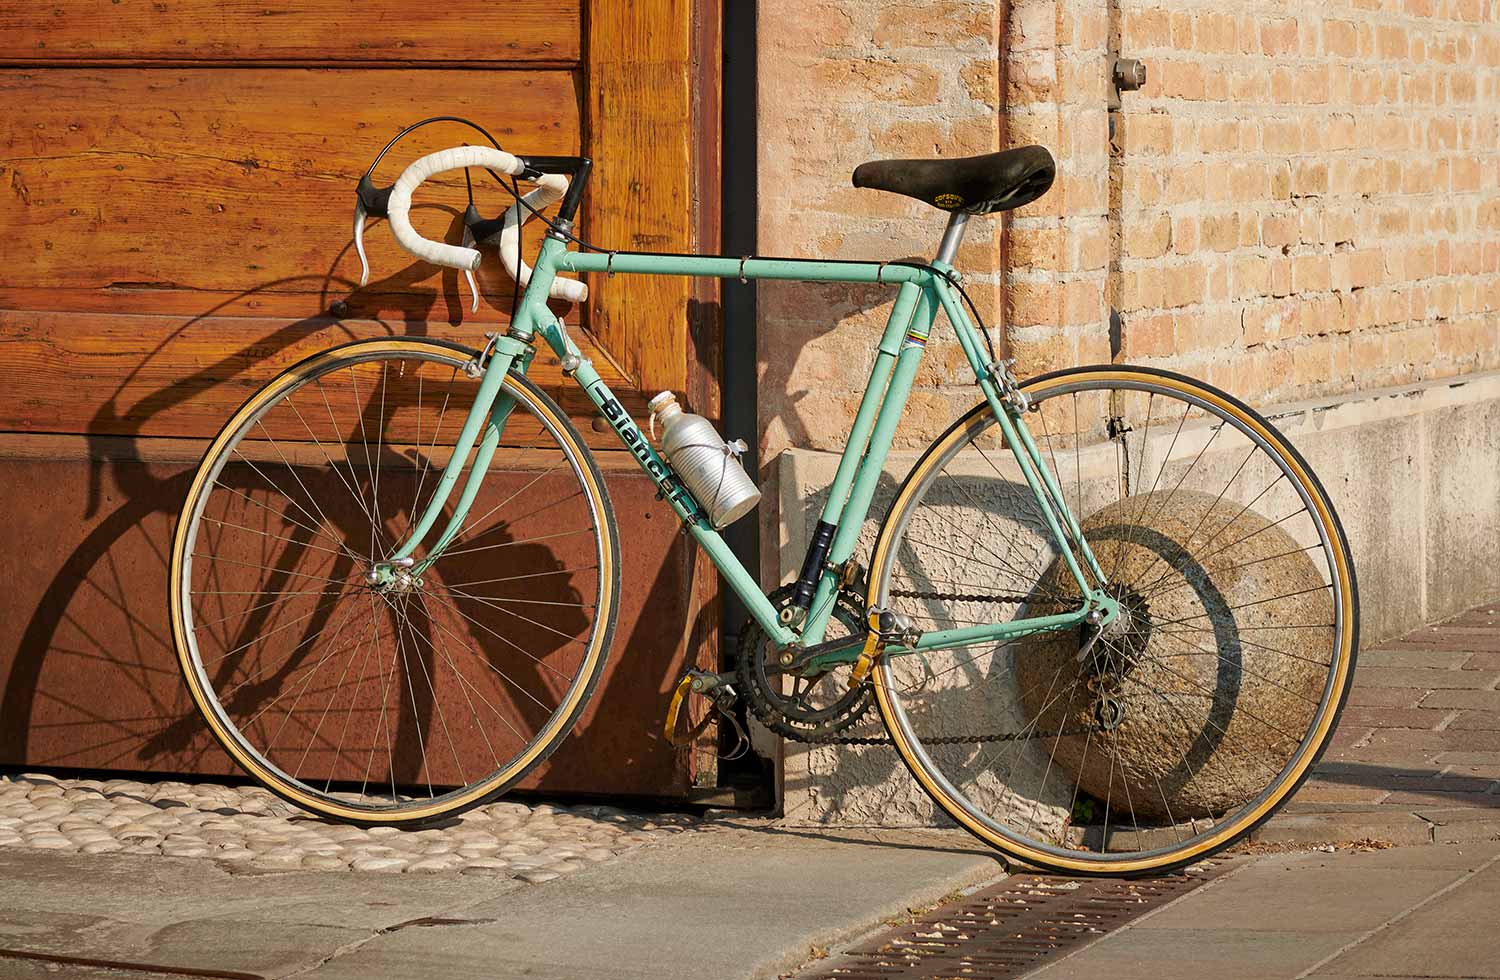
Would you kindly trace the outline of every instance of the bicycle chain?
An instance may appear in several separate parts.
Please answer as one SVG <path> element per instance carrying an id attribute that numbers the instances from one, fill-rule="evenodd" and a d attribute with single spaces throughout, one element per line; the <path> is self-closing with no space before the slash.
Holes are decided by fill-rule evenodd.
<path id="1" fill-rule="evenodd" d="M 999 743 L 1087 734 L 1093 731 L 1093 727 L 1084 726 L 1046 732 L 1019 732 L 939 737 L 921 740 L 924 745 L 939 745 Z M 888 594 L 893 598 L 978 602 L 1006 605 L 1021 605 L 1031 601 L 1031 597 L 1018 595 L 961 593 L 892 589 Z M 777 727 L 778 733 L 804 744 L 880 745 L 894 744 L 890 736 L 845 736 L 834 734 L 814 736 L 796 732 L 791 726 Z"/>
<path id="2" fill-rule="evenodd" d="M 1085 726 L 1051 732 L 1021 732 L 927 738 L 920 740 L 923 745 L 945 745 L 1019 741 L 1087 734 L 1095 730 L 1091 727 Z M 865 737 L 832 735 L 816 737 L 793 736 L 795 741 L 812 744 L 883 745 L 894 744 L 890 736 L 871 736 Z"/>
<path id="3" fill-rule="evenodd" d="M 888 594 L 894 598 L 911 598 L 927 600 L 945 600 L 975 602 L 986 602 L 996 604 L 1020 605 L 1031 601 L 1030 597 L 1017 595 L 945 593 L 933 591 L 893 590 Z"/>

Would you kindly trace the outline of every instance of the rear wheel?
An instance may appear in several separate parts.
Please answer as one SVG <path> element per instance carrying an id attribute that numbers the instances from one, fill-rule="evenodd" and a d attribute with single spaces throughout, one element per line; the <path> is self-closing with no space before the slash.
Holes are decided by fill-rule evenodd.
<path id="1" fill-rule="evenodd" d="M 1325 492 L 1296 450 L 1261 416 L 1221 391 L 1173 373 L 1121 366 L 1074 369 L 1031 380 L 1023 386 L 1034 407 L 1026 422 L 1125 614 L 1097 639 L 1087 627 L 918 655 L 883 657 L 875 674 L 877 703 L 903 760 L 937 805 L 974 834 L 1018 861 L 1069 873 L 1134 874 L 1177 868 L 1231 844 L 1264 820 L 1293 793 L 1330 738 L 1354 668 L 1358 623 L 1354 573 L 1343 533 Z M 908 616 L 925 632 L 1079 609 L 1082 593 L 1063 560 L 986 403 L 979 405 L 935 442 L 902 485 L 871 557 L 874 602 Z"/>
<path id="2" fill-rule="evenodd" d="M 319 354 L 287 370 L 247 401 L 211 444 L 190 489 L 173 541 L 171 602 L 174 634 L 187 685 L 215 737 L 244 768 L 282 798 L 328 817 L 370 824 L 412 823 L 451 815 L 494 797 L 534 769 L 566 735 L 598 681 L 614 629 L 619 583 L 617 531 L 604 483 L 579 434 L 556 404 L 524 377 L 506 376 L 501 396 L 514 404 L 498 451 L 458 536 L 434 561 L 419 547 L 411 573 L 374 584 L 366 577 L 375 564 L 389 559 L 432 497 L 480 382 L 465 372 L 474 351 L 418 338 L 353 343 Z M 435 541 L 459 496 L 461 480 L 426 540 Z"/>

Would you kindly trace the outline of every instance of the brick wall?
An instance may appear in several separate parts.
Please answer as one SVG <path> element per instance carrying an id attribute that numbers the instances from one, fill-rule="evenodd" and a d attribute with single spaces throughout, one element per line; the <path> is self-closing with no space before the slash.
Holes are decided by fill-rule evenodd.
<path id="1" fill-rule="evenodd" d="M 1125 359 L 1178 366 L 1264 404 L 1500 367 L 1500 6 L 1488 0 L 1361 0 L 1353 3 L 1291 3 L 1230 8 L 1209 3 L 1150 4 L 1127 0 L 1119 18 L 1121 51 L 1148 62 L 1151 78 L 1144 91 L 1128 95 L 1119 128 L 1118 207 L 1121 234 L 1112 286 L 1122 315 Z"/>
<path id="2" fill-rule="evenodd" d="M 1058 157 L 1060 179 L 1048 197 L 1004 219 L 976 219 L 960 260 L 982 309 L 998 318 L 1024 373 L 1110 358 L 1168 366 L 1198 375 L 1262 405 L 1500 367 L 1500 4 L 1492 0 L 1370 0 L 1251 4 L 1078 0 L 899 3 L 882 0 L 802 0 L 760 7 L 761 253 L 866 258 L 932 254 L 942 216 L 914 201 L 848 186 L 857 163 L 882 156 L 962 155 L 1034 141 Z M 760 335 L 763 460 L 790 446 L 840 449 L 890 303 L 887 289 L 786 284 L 762 286 Z M 922 445 L 975 398 L 951 333 L 938 328 L 908 410 L 904 444 Z M 1112 50 L 1148 62 L 1149 85 L 1124 97 L 1111 154 L 1106 103 Z M 1117 350 L 1110 345 L 1110 308 L 1120 311 Z"/>

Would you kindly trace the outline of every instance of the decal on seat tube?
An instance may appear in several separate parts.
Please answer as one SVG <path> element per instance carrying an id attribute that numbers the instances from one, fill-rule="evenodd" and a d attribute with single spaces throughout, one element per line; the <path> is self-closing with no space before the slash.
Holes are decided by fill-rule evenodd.
<path id="1" fill-rule="evenodd" d="M 612 395 L 607 394 L 608 388 L 601 379 L 592 386 L 601 410 L 622 440 L 656 484 L 662 495 L 685 510 L 690 517 L 699 517 L 697 503 L 666 462 L 655 451 L 625 410 Z"/>

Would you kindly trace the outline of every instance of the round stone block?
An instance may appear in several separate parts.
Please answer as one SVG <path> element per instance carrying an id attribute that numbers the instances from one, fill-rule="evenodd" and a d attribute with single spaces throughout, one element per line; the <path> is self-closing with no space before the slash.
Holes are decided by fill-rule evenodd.
<path id="1" fill-rule="evenodd" d="M 1108 802 L 1113 822 L 1175 822 L 1220 815 L 1257 795 L 1293 755 L 1322 698 L 1333 639 L 1333 606 L 1319 552 L 1306 550 L 1317 539 L 1301 540 L 1241 502 L 1180 488 L 1133 496 L 1100 509 L 1081 523 L 1085 536 L 1110 581 L 1134 587 L 1123 602 L 1134 609 L 1129 629 L 1097 644 L 1089 657 L 1080 662 L 1081 630 L 1044 635 L 1016 644 L 1015 677 L 1022 705 L 1039 732 L 1078 732 L 1045 741 L 1054 762 L 1100 803 Z M 1078 595 L 1077 584 L 1059 558 L 1042 574 L 1035 595 Z M 1105 730 L 1099 720 L 1101 691 L 1123 710 L 1116 726 Z M 1035 603 L 1032 615 L 1059 610 L 1063 604 Z"/>

